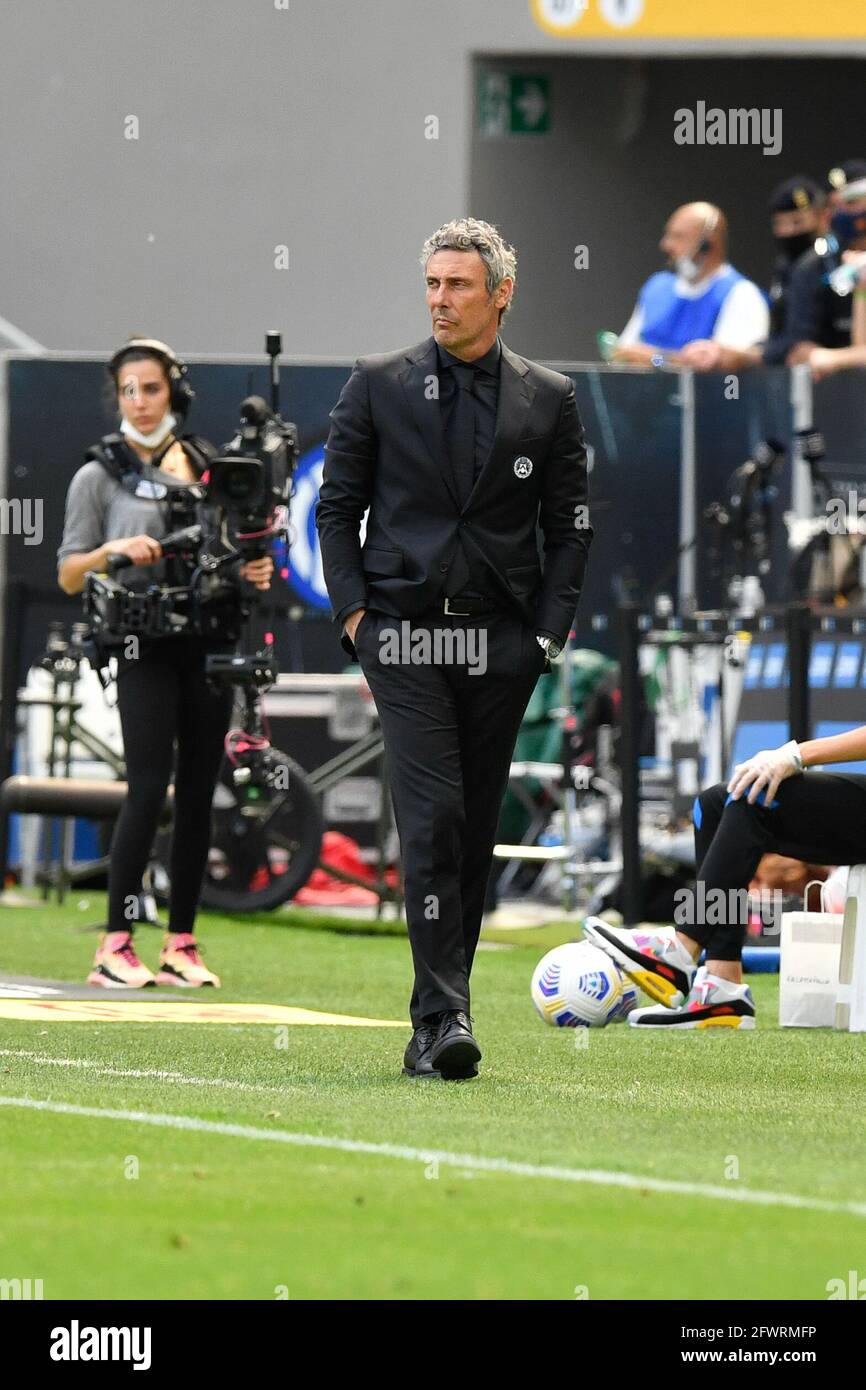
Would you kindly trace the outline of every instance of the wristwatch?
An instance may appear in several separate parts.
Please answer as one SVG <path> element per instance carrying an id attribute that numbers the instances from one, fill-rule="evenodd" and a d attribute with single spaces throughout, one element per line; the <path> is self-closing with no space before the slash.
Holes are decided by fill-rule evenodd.
<path id="1" fill-rule="evenodd" d="M 536 634 L 536 639 L 541 648 L 545 651 L 547 658 L 552 661 L 556 659 L 561 653 L 563 649 L 563 645 L 557 639 L 547 636 Z"/>

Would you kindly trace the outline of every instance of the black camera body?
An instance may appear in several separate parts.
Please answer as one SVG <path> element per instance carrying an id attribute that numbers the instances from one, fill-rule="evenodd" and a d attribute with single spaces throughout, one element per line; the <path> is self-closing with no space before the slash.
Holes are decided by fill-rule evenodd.
<path id="1" fill-rule="evenodd" d="M 223 518 L 231 545 L 246 560 L 260 557 L 268 552 L 270 542 L 286 524 L 279 516 L 288 506 L 292 479 L 300 452 L 296 425 L 284 422 L 260 397 L 250 397 L 242 402 L 240 409 L 240 427 L 236 436 L 210 464 L 207 501 Z"/>

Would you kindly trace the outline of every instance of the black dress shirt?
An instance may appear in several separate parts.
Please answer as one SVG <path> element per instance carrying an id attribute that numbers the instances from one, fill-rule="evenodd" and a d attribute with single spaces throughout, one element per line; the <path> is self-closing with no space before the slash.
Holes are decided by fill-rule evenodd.
<path id="1" fill-rule="evenodd" d="M 476 371 L 473 391 L 476 419 L 474 473 L 477 477 L 491 450 L 494 438 L 498 405 L 501 353 L 500 341 L 498 335 L 491 349 L 482 357 L 470 363 L 462 361 L 437 343 L 437 351 L 439 363 L 439 397 L 444 429 L 447 433 L 449 415 L 457 392 L 455 380 L 449 368 L 453 366 L 464 367 L 470 366 Z"/>

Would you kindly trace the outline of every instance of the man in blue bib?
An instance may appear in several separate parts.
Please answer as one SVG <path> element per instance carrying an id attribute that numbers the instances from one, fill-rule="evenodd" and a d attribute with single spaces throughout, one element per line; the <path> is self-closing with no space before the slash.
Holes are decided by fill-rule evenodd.
<path id="1" fill-rule="evenodd" d="M 742 351 L 765 341 L 769 331 L 769 304 L 760 289 L 726 261 L 728 232 L 725 214 L 712 204 L 697 202 L 679 207 L 670 217 L 659 245 L 669 267 L 651 276 L 641 288 L 635 309 L 619 340 L 614 359 L 642 365 L 679 365 L 705 371 L 723 369 L 726 350 Z"/>

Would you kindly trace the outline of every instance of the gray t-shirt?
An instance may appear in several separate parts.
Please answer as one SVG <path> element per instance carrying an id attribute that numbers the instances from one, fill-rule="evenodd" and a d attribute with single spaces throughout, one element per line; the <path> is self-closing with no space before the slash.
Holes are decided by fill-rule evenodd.
<path id="1" fill-rule="evenodd" d="M 57 552 L 58 572 L 63 559 L 72 554 L 89 552 L 107 541 L 146 534 L 158 540 L 167 534 L 164 502 L 134 496 L 95 459 L 83 464 L 73 476 L 67 494 L 63 537 Z M 154 565 L 130 567 L 124 571 L 123 582 L 127 587 L 144 590 L 150 583 L 166 583 L 166 562 L 161 560 Z M 142 477 L 177 487 L 177 478 L 147 464 L 142 464 Z"/>

